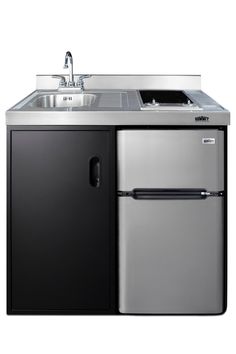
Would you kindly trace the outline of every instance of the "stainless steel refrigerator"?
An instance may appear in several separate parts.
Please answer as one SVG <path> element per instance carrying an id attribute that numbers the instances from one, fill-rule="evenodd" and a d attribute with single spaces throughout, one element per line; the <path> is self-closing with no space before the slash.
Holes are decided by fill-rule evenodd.
<path id="1" fill-rule="evenodd" d="M 119 206 L 119 309 L 121 313 L 140 314 L 217 314 L 224 311 L 224 271 L 225 263 L 224 250 L 225 246 L 224 231 L 224 132 L 217 129 L 172 129 L 142 130 L 119 130 L 118 135 L 118 184 Z"/>

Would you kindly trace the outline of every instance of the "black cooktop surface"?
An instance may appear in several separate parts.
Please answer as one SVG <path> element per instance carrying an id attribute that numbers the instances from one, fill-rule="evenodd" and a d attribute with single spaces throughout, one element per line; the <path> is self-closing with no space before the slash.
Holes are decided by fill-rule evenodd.
<path id="1" fill-rule="evenodd" d="M 139 90 L 144 105 L 145 104 L 155 102 L 159 104 L 190 104 L 193 102 L 188 97 L 183 91 L 165 90 Z"/>

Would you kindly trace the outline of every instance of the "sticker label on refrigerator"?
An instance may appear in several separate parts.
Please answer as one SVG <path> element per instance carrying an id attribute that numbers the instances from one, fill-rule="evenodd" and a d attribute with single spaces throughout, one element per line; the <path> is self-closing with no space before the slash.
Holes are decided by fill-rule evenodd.
<path id="1" fill-rule="evenodd" d="M 211 138 L 206 137 L 202 138 L 202 144 L 215 144 L 215 138 Z"/>

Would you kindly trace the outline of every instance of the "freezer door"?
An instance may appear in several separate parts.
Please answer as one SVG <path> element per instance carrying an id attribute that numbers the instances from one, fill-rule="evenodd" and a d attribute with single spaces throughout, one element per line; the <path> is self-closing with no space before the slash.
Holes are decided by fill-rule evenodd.
<path id="1" fill-rule="evenodd" d="M 224 190 L 224 132 L 216 129 L 187 130 L 122 130 L 118 132 L 118 190 L 128 191 L 137 188 L 202 188 L 215 191 Z"/>
<path id="2" fill-rule="evenodd" d="M 224 308 L 224 271 L 223 197 L 210 197 L 205 199 L 191 200 L 139 200 L 128 197 L 119 197 L 119 307 L 120 313 L 147 314 L 220 314 Z"/>

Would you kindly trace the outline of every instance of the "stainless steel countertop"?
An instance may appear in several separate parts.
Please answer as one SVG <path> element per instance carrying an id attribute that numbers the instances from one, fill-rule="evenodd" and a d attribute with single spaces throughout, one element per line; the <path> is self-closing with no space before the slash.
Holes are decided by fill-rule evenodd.
<path id="1" fill-rule="evenodd" d="M 29 104 L 39 97 L 45 95 L 59 94 L 61 95 L 66 94 L 64 95 L 80 93 L 80 91 L 75 89 L 66 89 L 58 91 L 59 90 L 37 90 L 32 93 L 14 106 L 9 110 L 14 111 L 32 111 L 49 112 L 53 111 L 58 112 L 58 111 L 69 112 L 94 111 L 92 112 L 103 111 L 125 111 L 140 110 L 140 105 L 138 96 L 136 90 L 88 90 L 84 91 L 84 94 L 95 94 L 96 98 L 95 102 L 91 106 L 71 107 L 41 108 L 37 107 L 33 107 Z"/>
<path id="2" fill-rule="evenodd" d="M 6 125 L 118 125 L 116 126 L 124 125 L 228 125 L 230 122 L 230 113 L 202 91 L 200 90 L 199 77 L 193 76 L 194 77 L 184 76 L 178 78 L 175 74 L 172 79 L 174 85 L 171 85 L 171 76 L 159 76 L 112 76 L 113 80 L 111 81 L 109 76 L 105 76 L 112 87 L 100 90 L 89 87 L 85 93 L 96 93 L 96 100 L 94 104 L 90 106 L 76 107 L 66 107 L 42 108 L 30 106 L 31 102 L 41 95 L 48 94 L 63 93 L 50 87 L 55 84 L 55 79 L 51 79 L 51 76 L 43 76 L 37 77 L 37 85 L 38 89 L 22 100 L 6 112 Z M 154 110 L 142 110 L 139 92 L 139 88 L 144 89 L 153 89 L 153 81 L 157 90 L 168 85 L 168 89 L 178 89 L 178 79 L 180 83 L 179 89 L 183 90 L 191 100 L 195 103 L 197 108 L 191 109 L 178 110 L 158 107 Z M 98 85 L 105 86 L 103 77 L 98 75 L 94 79 L 94 86 Z M 124 82 L 125 89 L 112 88 L 115 86 L 121 87 Z M 73 92 L 66 90 L 66 93 Z M 43 83 L 40 87 L 39 83 Z"/>

